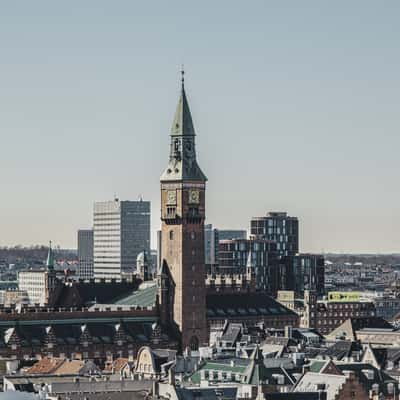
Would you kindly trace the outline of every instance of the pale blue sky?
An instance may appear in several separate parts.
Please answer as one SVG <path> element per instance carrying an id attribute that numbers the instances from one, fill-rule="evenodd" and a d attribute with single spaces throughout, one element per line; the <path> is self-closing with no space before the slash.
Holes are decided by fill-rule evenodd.
<path id="1" fill-rule="evenodd" d="M 152 201 L 152 224 L 154 231 L 159 225 L 159 177 L 167 162 L 169 131 L 179 91 L 179 67 L 184 62 L 187 73 L 186 85 L 196 129 L 200 165 L 209 178 L 207 204 L 208 222 L 222 228 L 247 228 L 251 217 L 263 215 L 269 210 L 285 210 L 301 219 L 301 251 L 400 252 L 399 122 L 400 64 L 400 2 L 396 1 L 138 1 L 28 1 L 2 2 L 0 10 L 0 134 L 2 145 L 0 164 L 0 245 L 44 243 L 49 239 L 62 246 L 76 246 L 76 229 L 91 226 L 92 201 L 111 199 L 116 192 L 121 199 L 135 199 L 140 195 Z"/>

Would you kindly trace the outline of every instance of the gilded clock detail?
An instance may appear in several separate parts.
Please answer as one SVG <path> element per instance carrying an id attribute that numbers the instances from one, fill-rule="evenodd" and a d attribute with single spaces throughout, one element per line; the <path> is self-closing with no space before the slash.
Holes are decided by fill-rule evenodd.
<path id="1" fill-rule="evenodd" d="M 176 203 L 176 191 L 174 190 L 169 190 L 167 193 L 167 204 L 170 205 L 175 205 Z"/>
<path id="2" fill-rule="evenodd" d="M 194 204 L 199 204 L 200 200 L 200 194 L 199 190 L 195 190 L 193 189 L 189 191 L 189 203 Z"/>

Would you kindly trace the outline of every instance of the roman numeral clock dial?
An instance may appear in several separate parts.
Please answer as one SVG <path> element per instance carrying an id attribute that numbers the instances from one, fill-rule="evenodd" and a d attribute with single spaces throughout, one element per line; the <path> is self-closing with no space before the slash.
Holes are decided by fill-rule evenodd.
<path id="1" fill-rule="evenodd" d="M 199 190 L 190 190 L 189 193 L 189 203 L 192 204 L 199 204 L 200 200 L 200 194 Z"/>

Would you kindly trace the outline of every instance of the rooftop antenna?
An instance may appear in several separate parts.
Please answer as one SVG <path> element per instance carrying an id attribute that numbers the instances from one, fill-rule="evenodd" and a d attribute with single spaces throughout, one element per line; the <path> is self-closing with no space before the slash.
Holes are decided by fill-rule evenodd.
<path id="1" fill-rule="evenodd" d="M 141 203 L 143 200 L 143 198 L 141 194 L 139 194 L 138 198 Z"/>
<path id="2" fill-rule="evenodd" d="M 118 198 L 116 192 L 114 192 L 114 201 L 116 201 L 116 202 L 120 200 Z"/>

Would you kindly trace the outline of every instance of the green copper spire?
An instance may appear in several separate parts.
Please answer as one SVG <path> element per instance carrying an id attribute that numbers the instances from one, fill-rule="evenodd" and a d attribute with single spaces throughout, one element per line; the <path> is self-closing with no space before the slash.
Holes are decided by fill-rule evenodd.
<path id="1" fill-rule="evenodd" d="M 47 255 L 46 267 L 49 269 L 53 269 L 54 267 L 54 257 L 52 249 L 52 243 L 50 240 L 49 244 L 48 257 Z"/>
<path id="2" fill-rule="evenodd" d="M 184 81 L 184 72 L 182 69 L 181 87 L 181 91 L 173 122 L 170 137 L 171 135 L 169 162 L 167 167 L 161 177 L 161 181 L 180 181 L 184 180 L 193 181 L 206 182 L 207 178 L 201 170 L 197 163 L 195 145 L 195 132 L 191 114 L 185 90 Z"/>
<path id="3" fill-rule="evenodd" d="M 184 84 L 184 71 L 182 68 L 181 75 L 182 73 L 181 84 L 181 93 L 176 110 L 171 130 L 171 136 L 194 136 L 195 132 L 192 119 L 190 110 L 185 91 Z"/>

